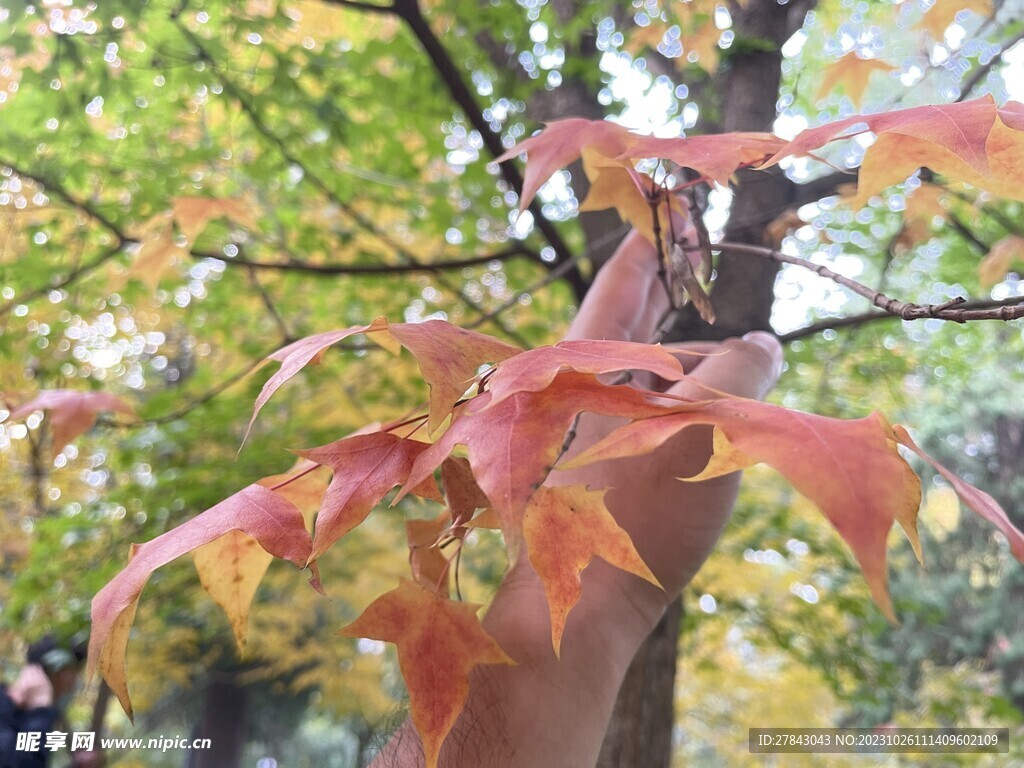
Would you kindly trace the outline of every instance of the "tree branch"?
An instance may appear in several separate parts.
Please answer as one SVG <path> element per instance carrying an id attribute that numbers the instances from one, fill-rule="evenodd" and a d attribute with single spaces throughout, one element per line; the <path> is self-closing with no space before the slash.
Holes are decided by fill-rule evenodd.
<path id="1" fill-rule="evenodd" d="M 330 3 L 342 6 L 348 8 L 365 12 L 392 15 L 396 14 L 395 4 L 385 5 L 377 5 L 356 0 L 329 0 Z"/>
<path id="2" fill-rule="evenodd" d="M 856 281 L 841 275 L 823 265 L 816 264 L 800 257 L 791 256 L 766 247 L 730 242 L 722 242 L 715 245 L 716 249 L 729 252 L 757 256 L 781 263 L 787 263 L 800 266 L 849 289 L 868 300 L 888 314 L 906 320 L 931 318 L 960 323 L 979 320 L 993 319 L 1007 321 L 1024 317 L 1024 303 L 979 309 L 973 309 L 962 306 L 968 303 L 962 296 L 937 305 L 923 305 L 900 301 L 889 297 Z"/>
<path id="3" fill-rule="evenodd" d="M 194 410 L 208 403 L 220 394 L 256 370 L 264 363 L 266 356 L 262 356 L 214 386 L 210 390 L 170 412 L 161 416 L 127 422 L 114 420 L 107 417 L 100 417 L 96 422 L 98 426 L 126 429 L 133 429 L 138 427 L 159 425 L 169 423 L 184 417 Z"/>
<path id="4" fill-rule="evenodd" d="M 119 254 L 125 246 L 134 243 L 129 239 L 122 239 L 118 245 L 107 250 L 91 262 L 82 265 L 73 270 L 63 277 L 59 278 L 44 286 L 29 290 L 29 292 L 20 296 L 16 295 L 14 299 L 0 306 L 0 316 L 7 314 L 15 305 L 23 304 L 45 295 L 54 290 L 59 290 L 69 285 L 84 276 L 94 271 Z"/>
<path id="5" fill-rule="evenodd" d="M 971 76 L 966 83 L 962 86 L 960 95 L 954 102 L 961 102 L 967 99 L 976 86 L 984 80 L 997 63 L 1002 62 L 1004 54 L 1011 48 L 1019 42 L 1024 39 L 1024 32 L 1020 32 L 1002 44 L 1000 52 L 998 55 L 992 57 L 987 63 L 980 66 Z"/>
<path id="6" fill-rule="evenodd" d="M 177 25 L 182 34 L 195 49 L 199 59 L 209 65 L 215 73 L 226 94 L 238 104 L 255 130 L 269 143 L 274 146 L 285 161 L 303 170 L 303 179 L 308 181 L 329 200 L 335 204 L 360 228 L 380 241 L 412 265 L 422 267 L 424 263 L 400 243 L 394 240 L 386 233 L 377 228 L 373 221 L 366 217 L 335 192 L 326 181 L 293 152 L 283 140 L 273 132 L 250 101 L 247 94 L 226 76 L 216 61 L 205 48 L 200 39 L 178 20 Z M 488 311 L 467 294 L 461 286 L 453 284 L 442 274 L 438 274 L 436 279 L 441 286 L 456 293 L 464 303 L 482 315 L 486 315 Z M 507 336 L 522 346 L 528 346 L 523 338 L 514 330 L 496 322 L 497 327 Z"/>
<path id="7" fill-rule="evenodd" d="M 404 21 L 425 51 L 452 98 L 481 137 L 490 154 L 495 158 L 504 153 L 506 148 L 502 143 L 500 134 L 494 131 L 484 118 L 474 95 L 438 37 L 433 32 L 422 13 L 417 0 L 395 0 L 391 6 L 370 6 L 351 0 L 324 0 L 330 4 L 379 12 L 391 12 Z M 536 226 L 556 253 L 553 268 L 570 262 L 563 274 L 580 300 L 586 292 L 587 284 L 579 270 L 566 243 L 551 221 L 545 217 L 539 203 L 534 200 L 529 207 Z M 523 179 L 513 160 L 499 164 L 502 175 L 518 194 L 522 193 Z"/>
<path id="8" fill-rule="evenodd" d="M 880 320 L 896 320 L 898 316 L 883 312 L 868 312 L 860 314 L 819 321 L 787 333 L 778 335 L 780 342 L 789 343 L 818 333 L 826 330 L 850 327 L 857 327 Z M 967 301 L 959 306 L 960 310 L 982 310 L 1006 307 L 1013 307 L 1024 304 L 1024 297 L 1017 296 L 999 300 L 992 299 Z"/>
<path id="9" fill-rule="evenodd" d="M 514 244 L 508 248 L 489 254 L 483 254 L 467 258 L 408 264 L 388 265 L 381 264 L 369 265 L 313 264 L 302 262 L 266 262 L 254 260 L 244 256 L 227 257 L 224 255 L 210 252 L 192 251 L 191 255 L 195 258 L 206 258 L 217 259 L 228 265 L 244 266 L 256 270 L 295 272 L 324 276 L 344 275 L 355 276 L 392 275 L 424 272 L 435 273 L 443 270 L 458 269 L 497 261 L 501 262 L 521 257 L 543 263 L 538 253 L 524 244 Z"/>
<path id="10" fill-rule="evenodd" d="M 73 207 L 78 209 L 107 229 L 118 241 L 119 248 L 127 240 L 118 226 L 89 202 L 77 198 L 70 193 L 60 184 L 52 179 L 26 170 L 17 164 L 11 162 L 7 159 L 0 158 L 0 165 L 8 168 L 21 178 L 28 179 L 43 187 Z"/>

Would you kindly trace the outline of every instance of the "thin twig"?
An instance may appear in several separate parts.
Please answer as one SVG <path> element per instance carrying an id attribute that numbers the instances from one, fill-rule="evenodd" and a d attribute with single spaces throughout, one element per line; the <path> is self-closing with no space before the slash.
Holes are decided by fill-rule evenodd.
<path id="1" fill-rule="evenodd" d="M 192 251 L 191 256 L 198 259 L 205 258 L 217 259 L 228 265 L 244 266 L 257 270 L 306 273 L 311 275 L 332 276 L 342 275 L 351 276 L 369 276 L 392 275 L 426 272 L 431 273 L 443 270 L 458 269 L 489 263 L 493 261 L 502 262 L 516 258 L 527 258 L 543 264 L 538 253 L 524 244 L 517 243 L 505 249 L 489 254 L 482 254 L 466 258 L 417 263 L 389 265 L 382 264 L 360 265 L 336 264 L 313 264 L 295 261 L 285 262 L 264 262 L 241 256 L 230 257 L 212 252 Z"/>
<path id="2" fill-rule="evenodd" d="M 778 335 L 780 342 L 785 344 L 811 336 L 824 331 L 848 327 L 856 327 L 882 320 L 890 320 L 901 319 L 896 316 L 885 312 L 872 311 L 860 314 L 819 321 L 787 333 Z M 960 310 L 979 310 L 1024 305 L 1024 297 L 1019 296 L 998 300 L 975 300 L 966 302 L 960 305 Z"/>
<path id="3" fill-rule="evenodd" d="M 283 318 L 265 288 L 259 280 L 256 270 L 250 265 L 248 269 L 248 276 L 251 283 L 259 295 L 264 305 L 275 322 L 281 334 L 282 340 L 282 346 L 286 345 L 295 340 L 288 328 Z"/>
<path id="4" fill-rule="evenodd" d="M 260 357 L 249 365 L 219 383 L 203 394 L 174 410 L 161 416 L 128 422 L 116 421 L 102 417 L 97 420 L 97 426 L 125 429 L 132 429 L 147 426 L 154 426 L 169 423 L 177 420 L 211 401 L 220 394 L 247 376 L 261 366 L 266 357 Z"/>
<path id="5" fill-rule="evenodd" d="M 93 204 L 75 197 L 54 179 L 29 171 L 5 158 L 0 158 L 0 166 L 7 167 L 21 178 L 28 179 L 45 188 L 47 192 L 52 193 L 73 207 L 78 209 L 100 224 L 112 234 L 118 240 L 118 246 L 122 245 L 126 239 L 121 230 L 114 222 L 96 208 Z"/>
<path id="6" fill-rule="evenodd" d="M 891 298 L 854 280 L 841 275 L 823 265 L 816 264 L 800 257 L 791 256 L 766 247 L 730 242 L 722 242 L 715 245 L 717 249 L 735 253 L 752 255 L 802 267 L 845 287 L 865 298 L 888 314 L 907 320 L 931 318 L 961 323 L 989 319 L 1007 321 L 1024 317 L 1024 305 L 1003 305 L 987 309 L 965 309 L 966 299 L 958 298 L 941 304 L 925 305 L 906 302 Z"/>
<path id="7" fill-rule="evenodd" d="M 307 181 L 351 219 L 358 227 L 377 239 L 411 265 L 423 266 L 423 262 L 400 243 L 378 228 L 373 221 L 358 211 L 353 205 L 343 198 L 317 173 L 295 154 L 282 138 L 272 131 L 259 112 L 249 100 L 249 96 L 227 76 L 217 62 L 207 50 L 200 39 L 178 20 L 177 25 L 182 34 L 195 49 L 198 57 L 212 68 L 227 95 L 237 103 L 253 127 L 266 141 L 272 145 L 286 162 L 303 170 L 303 180 Z M 465 304 L 483 315 L 488 313 L 481 305 L 470 297 L 461 286 L 453 284 L 440 274 L 435 277 L 441 286 L 456 293 Z M 503 325 L 499 320 L 494 319 L 496 326 L 507 336 L 523 346 L 525 342 L 517 332 Z"/>
<path id="8" fill-rule="evenodd" d="M 485 119 L 473 93 L 459 68 L 454 62 L 438 36 L 434 33 L 423 14 L 417 0 L 396 0 L 389 6 L 371 6 L 355 0 L 326 0 L 326 2 L 346 7 L 381 13 L 392 13 L 407 25 L 424 50 L 452 99 L 482 139 L 492 157 L 496 158 L 506 151 L 500 133 L 496 132 Z M 563 272 L 579 300 L 585 293 L 588 285 L 576 266 L 576 260 L 556 227 L 544 214 L 541 205 L 534 200 L 529 207 L 536 226 L 555 252 L 554 268 L 570 264 Z M 500 173 L 519 196 L 523 188 L 523 178 L 513 160 L 499 164 Z"/>
<path id="9" fill-rule="evenodd" d="M 1002 44 L 1000 53 L 990 59 L 987 63 L 980 66 L 962 87 L 960 95 L 955 101 L 955 103 L 965 101 L 974 89 L 990 72 L 996 64 L 1002 62 L 1004 56 L 1007 51 L 1019 42 L 1024 39 L 1024 32 L 1021 32 L 1016 35 Z"/>

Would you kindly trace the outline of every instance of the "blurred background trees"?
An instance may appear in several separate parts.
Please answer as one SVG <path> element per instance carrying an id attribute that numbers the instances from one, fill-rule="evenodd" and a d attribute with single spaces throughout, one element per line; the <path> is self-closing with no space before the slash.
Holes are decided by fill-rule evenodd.
<path id="1" fill-rule="evenodd" d="M 527 346 L 555 341 L 625 229 L 612 211 L 579 212 L 588 187 L 579 167 L 555 176 L 528 213 L 517 216 L 518 164 L 489 161 L 550 118 L 602 116 L 664 135 L 771 129 L 784 135 L 848 114 L 977 97 L 1024 98 L 1024 27 L 1018 0 L 805 0 L 519 1 L 399 0 L 388 6 L 345 0 L 51 1 L 0 8 L 0 527 L 0 658 L 10 674 L 27 638 L 86 625 L 89 598 L 124 562 L 130 542 L 148 540 L 253 480 L 289 468 L 283 447 L 309 447 L 374 420 L 394 418 L 423 400 L 407 362 L 354 342 L 278 395 L 236 458 L 250 405 L 264 378 L 255 363 L 289 340 L 381 316 L 408 321 L 439 317 Z M 753 470 L 722 547 L 638 658 L 611 728 L 601 765 L 742 764 L 749 726 L 921 724 L 1020 726 L 1024 695 L 1023 572 L 989 529 L 963 516 L 940 480 L 928 485 L 923 526 L 927 571 L 919 571 L 905 543 L 893 541 L 893 595 L 903 624 L 887 626 L 838 540 L 771 473 Z M 184 563 L 153 576 L 128 655 L 143 735 L 218 733 L 217 765 L 356 765 L 397 717 L 403 693 L 393 656 L 379 644 L 338 639 L 333 633 L 405 570 L 403 519 L 420 514 L 412 500 L 357 531 L 323 561 L 330 601 L 313 594 L 294 571 L 277 562 L 258 593 L 246 655 L 237 657 L 229 625 Z M 876 409 L 917 428 L 927 449 L 997 497 L 1020 526 L 1024 493 L 1024 346 L 1019 324 L 902 323 L 867 315 L 866 302 L 795 268 L 735 255 L 717 262 L 715 327 L 684 312 L 674 338 L 719 338 L 772 327 L 787 341 L 788 370 L 773 397 L 787 406 L 858 417 Z M 856 211 L 844 202 L 863 142 L 822 163 L 798 160 L 772 172 L 740 172 L 731 190 L 695 188 L 711 234 L 801 254 L 906 300 L 936 303 L 960 294 L 990 304 L 1023 301 L 1024 215 L 1020 206 L 922 172 Z M 140 417 L 104 416 L 96 429 L 54 454 L 42 415 L 3 421 L 15 404 L 53 388 L 100 389 L 125 396 Z M 484 601 L 505 567 L 495 543 L 482 534 L 462 566 L 468 597 Z M 179 765 L 181 754 L 112 754 L 116 765 Z M 72 715 L 88 722 L 97 692 L 90 688 Z M 103 727 L 111 734 L 131 731 L 112 709 Z"/>

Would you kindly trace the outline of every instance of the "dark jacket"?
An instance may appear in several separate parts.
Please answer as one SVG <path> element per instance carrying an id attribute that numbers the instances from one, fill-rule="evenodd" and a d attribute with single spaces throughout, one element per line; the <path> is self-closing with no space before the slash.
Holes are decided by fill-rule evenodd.
<path id="1" fill-rule="evenodd" d="M 47 768 L 51 752 L 45 749 L 45 734 L 54 730 L 58 715 L 58 709 L 52 706 L 23 710 L 17 707 L 7 693 L 6 686 L 0 684 L 0 768 Z M 20 751 L 16 750 L 18 732 L 40 732 L 39 752 Z"/>

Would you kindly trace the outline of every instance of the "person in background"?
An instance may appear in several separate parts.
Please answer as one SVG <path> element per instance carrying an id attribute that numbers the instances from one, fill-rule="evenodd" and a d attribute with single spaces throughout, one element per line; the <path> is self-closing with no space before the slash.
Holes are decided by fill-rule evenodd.
<path id="1" fill-rule="evenodd" d="M 63 712 L 72 697 L 86 653 L 86 640 L 61 645 L 53 636 L 48 635 L 28 647 L 26 664 L 15 681 L 8 687 L 0 684 L 0 768 L 48 768 L 56 763 L 51 759 L 63 752 L 70 755 L 72 768 L 101 768 L 104 762 L 101 752 L 97 748 L 71 750 L 70 734 L 65 734 L 68 740 L 59 751 L 46 748 L 46 734 L 67 730 L 60 725 Z M 23 739 L 19 745 L 18 734 L 41 734 L 36 743 L 30 744 Z"/>

